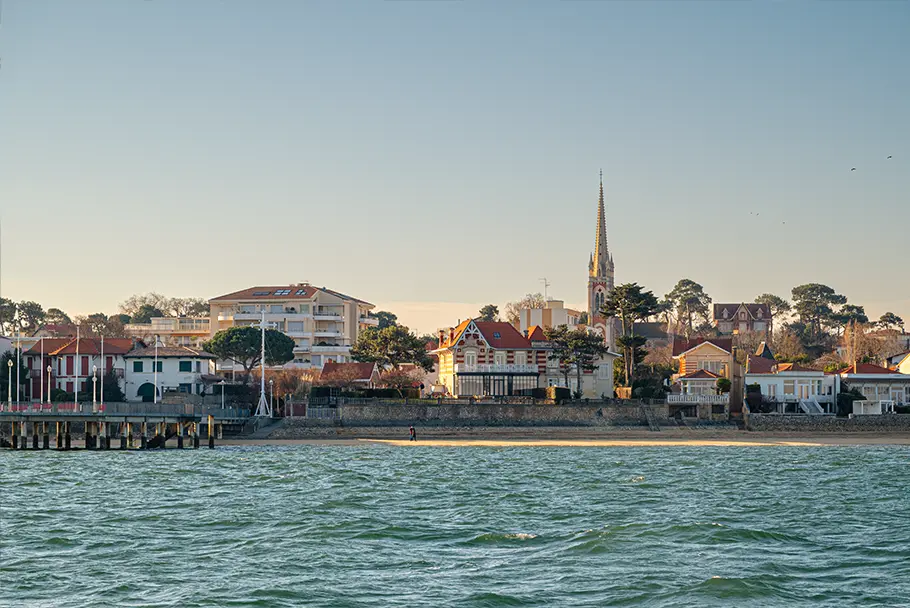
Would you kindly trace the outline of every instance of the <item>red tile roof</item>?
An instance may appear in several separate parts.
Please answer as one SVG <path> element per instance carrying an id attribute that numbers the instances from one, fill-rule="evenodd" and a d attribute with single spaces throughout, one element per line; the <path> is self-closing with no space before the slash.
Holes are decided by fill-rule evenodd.
<path id="1" fill-rule="evenodd" d="M 153 358 L 157 356 L 159 358 L 179 358 L 216 359 L 217 357 L 213 354 L 183 346 L 162 346 L 158 345 L 157 352 L 154 346 L 148 347 L 143 346 L 133 349 L 126 353 L 125 358 Z M 107 340 L 104 347 L 107 349 Z"/>
<path id="2" fill-rule="evenodd" d="M 128 338 L 106 338 L 104 342 L 104 351 L 105 355 L 111 355 L 124 354 L 130 351 L 134 345 L 133 340 Z M 100 355 L 101 351 L 101 340 L 98 338 L 80 338 L 78 341 L 78 350 L 79 354 L 92 355 Z M 51 354 L 55 356 L 67 354 L 76 354 L 77 350 L 77 339 L 70 339 L 67 344 L 61 347 Z"/>
<path id="3" fill-rule="evenodd" d="M 795 363 L 781 363 L 777 365 L 777 372 L 815 372 L 820 371 Z"/>
<path id="4" fill-rule="evenodd" d="M 894 374 L 895 372 L 886 368 L 873 364 L 865 363 L 856 364 L 856 371 L 853 365 L 839 372 L 841 374 L 852 374 L 856 373 L 861 374 Z"/>
<path id="5" fill-rule="evenodd" d="M 547 339 L 542 328 L 536 325 L 529 328 L 528 333 L 528 340 L 532 342 L 542 341 L 546 341 Z"/>
<path id="6" fill-rule="evenodd" d="M 747 373 L 752 374 L 771 374 L 775 365 L 774 361 L 761 356 L 751 355 L 748 357 Z"/>
<path id="7" fill-rule="evenodd" d="M 472 321 L 472 319 L 467 319 L 454 328 L 452 334 L 453 339 L 449 340 L 449 334 L 444 334 L 441 344 L 438 346 L 441 348 L 446 348 L 452 346 L 457 343 L 461 335 Z"/>
<path id="8" fill-rule="evenodd" d="M 49 355 L 54 351 L 68 344 L 72 340 L 69 338 L 43 338 L 43 351 L 45 355 Z M 24 355 L 40 355 L 42 351 L 42 340 L 38 340 L 30 349 L 23 351 Z"/>
<path id="9" fill-rule="evenodd" d="M 242 300 L 254 298 L 266 298 L 288 300 L 310 300 L 317 293 L 318 289 L 310 285 L 285 285 L 283 286 L 257 286 L 213 298 L 209 301 L 221 301 Z M 276 296 L 274 292 L 287 289 L 290 293 L 287 295 Z M 254 295 L 258 293 L 266 293 L 269 295 Z M 298 291 L 303 293 L 298 295 Z"/>
<path id="10" fill-rule="evenodd" d="M 673 344 L 673 356 L 675 357 L 704 343 L 710 343 L 729 353 L 732 353 L 732 338 L 696 338 L 688 341 L 684 339 L 675 340 Z"/>
<path id="11" fill-rule="evenodd" d="M 510 324 L 506 322 L 483 322 L 477 321 L 475 324 L 488 344 L 495 349 L 527 349 L 531 348 L 530 342 Z"/>
<path id="12" fill-rule="evenodd" d="M 376 363 L 350 362 L 352 363 L 337 363 L 333 361 L 326 361 L 321 372 L 321 377 L 325 378 L 342 371 L 352 370 L 356 373 L 355 380 L 370 381 L 376 368 Z"/>
<path id="13" fill-rule="evenodd" d="M 718 379 L 722 376 L 704 369 L 700 369 L 695 371 L 679 377 L 679 379 Z"/>

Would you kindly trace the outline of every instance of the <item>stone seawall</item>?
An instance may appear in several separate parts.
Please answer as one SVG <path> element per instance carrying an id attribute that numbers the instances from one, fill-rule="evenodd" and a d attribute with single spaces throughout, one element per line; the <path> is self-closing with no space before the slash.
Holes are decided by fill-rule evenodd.
<path id="1" fill-rule="evenodd" d="M 377 403 L 364 405 L 343 405 L 338 408 L 340 423 L 345 426 L 397 426 L 415 424 L 426 426 L 511 426 L 577 426 L 648 425 L 647 418 L 642 408 L 649 408 L 655 422 L 659 424 L 671 424 L 666 404 L 649 406 L 601 404 L 579 405 L 452 404 L 436 405 L 419 404 L 407 405 Z"/>
<path id="2" fill-rule="evenodd" d="M 864 433 L 905 431 L 910 432 L 910 415 L 893 414 L 879 415 L 857 416 L 853 418 L 845 418 L 829 416 L 785 415 L 763 414 L 749 414 L 746 419 L 746 427 L 747 431 L 768 432 L 838 433 Z"/>

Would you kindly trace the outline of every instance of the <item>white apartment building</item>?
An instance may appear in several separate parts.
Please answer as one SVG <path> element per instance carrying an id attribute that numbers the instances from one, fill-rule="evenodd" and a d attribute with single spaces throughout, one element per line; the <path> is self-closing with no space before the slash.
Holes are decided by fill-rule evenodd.
<path id="1" fill-rule="evenodd" d="M 548 300 L 543 308 L 529 309 L 523 309 L 519 311 L 519 324 L 517 328 L 524 336 L 535 326 L 547 329 L 564 325 L 571 329 L 575 329 L 580 322 L 581 312 L 570 308 L 566 308 L 563 300 Z"/>
<path id="2" fill-rule="evenodd" d="M 170 391 L 191 394 L 202 395 L 205 385 L 214 383 L 215 357 L 211 354 L 185 347 L 171 347 L 159 345 L 157 349 L 153 347 L 136 348 L 125 354 L 124 391 L 127 401 L 136 401 L 151 402 L 162 397 L 163 393 Z"/>
<path id="3" fill-rule="evenodd" d="M 328 360 L 338 363 L 350 361 L 350 351 L 360 332 L 369 327 L 378 325 L 378 320 L 370 316 L 372 304 L 323 287 L 317 288 L 305 282 L 282 286 L 258 286 L 214 298 L 210 302 L 210 330 L 212 335 L 229 327 L 258 324 L 264 311 L 266 321 L 275 324 L 274 328 L 286 334 L 295 341 L 294 360 L 284 367 L 321 369 Z M 218 361 L 218 371 L 224 373 L 241 370 L 231 361 Z"/>
<path id="4" fill-rule="evenodd" d="M 156 317 L 151 319 L 149 323 L 133 323 L 125 325 L 125 330 L 130 337 L 139 338 L 148 343 L 154 343 L 154 336 L 159 336 L 159 344 L 170 346 L 180 346 L 192 348 L 201 348 L 202 344 L 211 337 L 211 317 Z"/>

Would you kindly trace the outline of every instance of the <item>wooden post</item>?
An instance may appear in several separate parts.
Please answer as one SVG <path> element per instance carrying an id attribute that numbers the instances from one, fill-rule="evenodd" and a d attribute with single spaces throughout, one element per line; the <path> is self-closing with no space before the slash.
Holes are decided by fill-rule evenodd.
<path id="1" fill-rule="evenodd" d="M 61 430 L 61 422 L 56 420 L 55 447 L 57 449 L 63 449 L 63 438 Z"/>
<path id="2" fill-rule="evenodd" d="M 71 423 L 68 421 L 64 423 L 64 450 L 71 450 Z"/>
<path id="3" fill-rule="evenodd" d="M 126 423 L 124 422 L 119 424 L 120 436 L 120 450 L 125 450 L 127 446 L 126 443 L 126 438 L 125 431 Z"/>
<path id="4" fill-rule="evenodd" d="M 17 422 L 11 422 L 11 446 L 13 450 L 17 450 L 19 447 L 18 435 L 18 431 L 19 423 Z"/>
<path id="5" fill-rule="evenodd" d="M 133 430 L 131 422 L 126 422 L 127 448 L 133 448 Z"/>
<path id="6" fill-rule="evenodd" d="M 200 444 L 199 437 L 198 423 L 193 421 L 192 425 L 193 435 L 193 449 L 198 449 Z"/>
<path id="7" fill-rule="evenodd" d="M 49 449 L 49 437 L 48 422 L 44 422 L 42 425 L 43 436 L 42 439 L 42 449 L 46 450 Z"/>
<path id="8" fill-rule="evenodd" d="M 209 448 L 214 450 L 215 444 L 215 440 L 214 431 L 215 433 L 214 424 L 214 417 L 210 414 L 207 419 Z"/>
<path id="9" fill-rule="evenodd" d="M 181 421 L 176 424 L 177 432 L 177 445 L 178 449 L 184 449 L 184 425 Z"/>
<path id="10" fill-rule="evenodd" d="M 147 422 L 143 421 L 140 426 L 140 436 L 141 434 L 140 443 L 140 449 L 144 450 L 148 449 L 148 441 L 147 434 L 148 430 L 147 426 Z"/>

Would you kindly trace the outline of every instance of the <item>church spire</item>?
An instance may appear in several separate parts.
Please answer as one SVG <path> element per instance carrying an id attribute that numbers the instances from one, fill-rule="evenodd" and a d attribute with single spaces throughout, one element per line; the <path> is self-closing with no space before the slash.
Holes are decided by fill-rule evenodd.
<path id="1" fill-rule="evenodd" d="M 602 169 L 600 172 L 600 184 L 597 217 L 597 222 L 595 246 L 593 256 L 594 266 L 592 274 L 595 276 L 603 277 L 608 274 L 608 270 L 612 265 L 608 247 L 606 229 Z"/>

